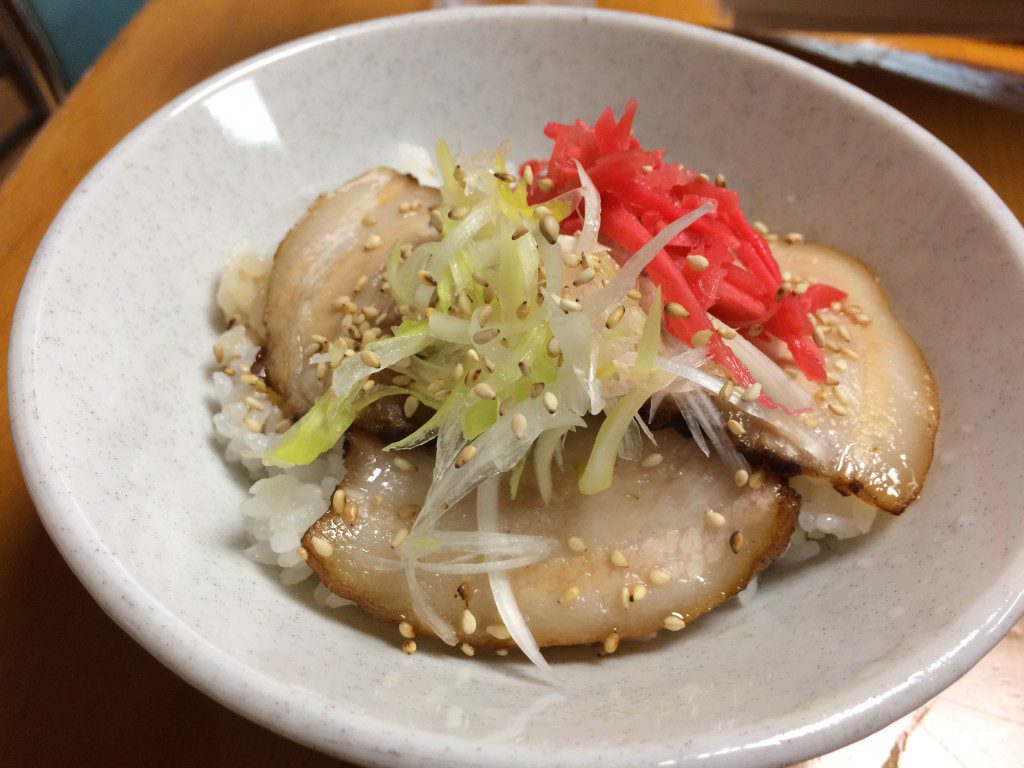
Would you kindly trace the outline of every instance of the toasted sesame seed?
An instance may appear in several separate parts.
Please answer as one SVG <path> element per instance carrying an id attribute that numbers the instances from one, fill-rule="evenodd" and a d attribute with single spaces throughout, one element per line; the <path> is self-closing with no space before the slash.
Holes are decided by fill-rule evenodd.
<path id="1" fill-rule="evenodd" d="M 713 333 L 710 329 L 703 329 L 693 334 L 690 341 L 692 347 L 695 348 L 703 347 L 709 343 L 712 337 Z"/>
<path id="2" fill-rule="evenodd" d="M 444 222 L 440 211 L 436 210 L 430 211 L 429 219 L 431 224 L 436 230 L 439 233 L 443 232 Z"/>
<path id="3" fill-rule="evenodd" d="M 556 395 L 550 391 L 546 391 L 543 395 L 542 402 L 546 410 L 550 413 L 554 413 L 558 407 L 558 400 Z"/>
<path id="4" fill-rule="evenodd" d="M 462 185 L 465 183 L 466 179 L 464 170 L 461 166 L 457 164 L 453 170 L 453 178 L 458 184 Z"/>
<path id="5" fill-rule="evenodd" d="M 645 598 L 647 594 L 647 587 L 643 582 L 639 582 L 633 586 L 630 591 L 630 598 L 631 602 L 639 602 Z"/>
<path id="6" fill-rule="evenodd" d="M 850 347 L 841 347 L 840 353 L 851 360 L 859 360 L 860 356 L 857 352 Z"/>
<path id="7" fill-rule="evenodd" d="M 398 471 L 407 474 L 412 474 L 418 471 L 418 467 L 414 463 L 402 456 L 398 456 L 393 459 L 393 464 Z"/>
<path id="8" fill-rule="evenodd" d="M 452 208 L 448 214 L 448 217 L 453 220 L 461 220 L 467 217 L 469 213 L 469 208 L 465 206 L 459 206 Z"/>
<path id="9" fill-rule="evenodd" d="M 755 382 L 745 389 L 741 396 L 742 401 L 753 402 L 760 398 L 762 391 L 762 386 L 759 382 Z"/>
<path id="10" fill-rule="evenodd" d="M 455 461 L 455 467 L 460 468 L 462 467 L 474 458 L 477 452 L 476 445 L 468 444 L 457 455 Z"/>
<path id="11" fill-rule="evenodd" d="M 676 302 L 669 302 L 665 304 L 665 312 L 669 317 L 677 319 L 684 319 L 689 317 L 690 313 L 680 304 Z"/>
<path id="12" fill-rule="evenodd" d="M 794 295 L 802 295 L 806 293 L 809 288 L 809 284 L 806 282 L 799 282 L 793 287 L 792 291 Z"/>
<path id="13" fill-rule="evenodd" d="M 488 304 L 481 307 L 478 313 L 478 321 L 481 326 L 484 326 L 492 316 L 494 310 L 493 306 Z"/>
<path id="14" fill-rule="evenodd" d="M 567 541 L 567 545 L 572 552 L 576 554 L 581 554 L 586 552 L 587 548 L 584 542 L 578 536 L 570 536 Z"/>
<path id="15" fill-rule="evenodd" d="M 249 409 L 261 412 L 265 410 L 264 404 L 254 397 L 250 396 L 246 396 L 244 399 L 245 404 Z"/>
<path id="16" fill-rule="evenodd" d="M 839 379 L 837 375 L 831 372 L 827 372 L 824 384 L 827 386 L 839 386 Z"/>
<path id="17" fill-rule="evenodd" d="M 618 305 L 611 311 L 605 324 L 607 329 L 614 329 L 621 321 L 625 312 L 624 305 Z"/>
<path id="18" fill-rule="evenodd" d="M 310 543 L 314 551 L 320 556 L 325 558 L 333 556 L 334 551 L 333 546 L 325 539 L 317 535 L 313 535 L 310 539 Z"/>
<path id="19" fill-rule="evenodd" d="M 613 631 L 607 636 L 603 642 L 603 649 L 605 654 L 612 654 L 616 652 L 619 646 L 620 638 L 619 634 Z"/>
<path id="20" fill-rule="evenodd" d="M 866 314 L 855 314 L 854 321 L 858 324 L 864 326 L 870 325 L 872 321 L 870 317 Z"/>
<path id="21" fill-rule="evenodd" d="M 625 554 L 620 550 L 614 550 L 610 556 L 610 561 L 613 566 L 621 568 L 625 568 L 628 567 L 628 560 Z"/>
<path id="22" fill-rule="evenodd" d="M 486 625 L 485 631 L 493 637 L 500 640 L 505 640 L 510 638 L 510 633 L 507 628 L 503 623 Z"/>
<path id="23" fill-rule="evenodd" d="M 760 324 L 753 324 L 748 330 L 748 334 L 751 338 L 755 337 L 759 335 L 763 332 L 763 326 Z"/>
<path id="24" fill-rule="evenodd" d="M 504 171 L 496 171 L 492 174 L 499 180 L 507 183 L 511 183 L 515 181 L 515 177 L 512 175 Z"/>
<path id="25" fill-rule="evenodd" d="M 700 254 L 690 254 L 685 260 L 688 267 L 693 270 L 698 272 L 705 271 L 709 266 L 709 262 L 707 258 Z"/>
<path id="26" fill-rule="evenodd" d="M 260 433 L 262 430 L 262 424 L 256 420 L 250 417 L 246 417 L 243 419 L 243 423 L 252 433 Z"/>
<path id="27" fill-rule="evenodd" d="M 404 519 L 409 519 L 416 516 L 419 512 L 421 508 L 418 504 L 403 504 L 397 508 L 397 512 L 398 516 Z"/>
<path id="28" fill-rule="evenodd" d="M 563 310 L 567 312 L 580 312 L 582 309 L 582 305 L 576 300 L 569 298 L 563 297 L 560 298 L 558 303 Z"/>
<path id="29" fill-rule="evenodd" d="M 812 326 L 812 337 L 815 344 L 820 348 L 824 348 L 826 344 L 826 341 L 823 333 L 820 327 L 816 326 Z"/>
<path id="30" fill-rule="evenodd" d="M 558 341 L 554 336 L 547 343 L 546 348 L 547 354 L 552 357 L 557 357 L 562 351 L 561 347 Z"/>
<path id="31" fill-rule="evenodd" d="M 463 643 L 460 645 L 460 649 L 467 657 L 473 657 L 475 654 L 475 648 L 471 645 L 467 643 Z"/>
<path id="32" fill-rule="evenodd" d="M 415 631 L 413 625 L 408 621 L 403 620 L 399 623 L 398 628 L 400 635 L 405 638 L 410 639 L 415 638 Z"/>
<path id="33" fill-rule="evenodd" d="M 368 213 L 363 216 L 361 220 L 361 224 L 365 227 L 369 227 L 373 226 L 377 223 L 377 219 L 372 213 Z"/>
<path id="34" fill-rule="evenodd" d="M 513 414 L 511 421 L 511 430 L 516 439 L 522 439 L 525 433 L 527 426 L 527 419 L 522 413 Z"/>
<path id="35" fill-rule="evenodd" d="M 534 183 L 534 173 L 531 165 L 527 165 L 523 167 L 521 176 L 523 181 L 529 186 L 532 186 Z"/>
<path id="36" fill-rule="evenodd" d="M 828 407 L 835 415 L 840 416 L 844 416 L 848 415 L 848 409 L 844 405 L 837 403 L 829 403 Z"/>
<path id="37" fill-rule="evenodd" d="M 649 572 L 648 577 L 649 581 L 655 586 L 663 586 L 671 581 L 672 577 L 668 571 L 660 567 L 656 567 Z"/>
<path id="38" fill-rule="evenodd" d="M 723 174 L 719 173 L 720 174 L 716 174 L 714 181 L 715 185 L 722 188 L 726 188 L 726 178 Z"/>
<path id="39" fill-rule="evenodd" d="M 544 193 L 550 192 L 554 186 L 554 180 L 547 178 L 542 178 L 537 181 L 537 185 L 540 191 Z"/>
<path id="40" fill-rule="evenodd" d="M 372 250 L 381 246 L 383 242 L 382 238 L 379 234 L 373 233 L 364 242 L 364 250 Z"/>
<path id="41" fill-rule="evenodd" d="M 851 399 L 851 392 L 843 385 L 837 385 L 834 391 L 834 395 L 839 403 L 845 406 L 849 404 Z"/>
<path id="42" fill-rule="evenodd" d="M 408 655 L 415 653 L 417 649 L 417 645 L 415 641 L 411 639 L 404 641 L 401 647 L 403 652 Z"/>
<path id="43" fill-rule="evenodd" d="M 425 270 L 420 270 L 417 274 L 418 279 L 424 284 L 433 287 L 437 286 L 437 279 L 429 272 Z"/>
<path id="44" fill-rule="evenodd" d="M 848 364 L 846 360 L 839 358 L 834 361 L 834 365 L 836 369 L 840 371 L 844 371 L 848 370 Z"/>
<path id="45" fill-rule="evenodd" d="M 732 381 L 726 380 L 720 389 L 718 395 L 721 400 L 725 401 L 729 401 L 735 390 L 735 386 Z"/>
<path id="46" fill-rule="evenodd" d="M 360 506 L 358 502 L 351 500 L 345 502 L 341 515 L 344 522 L 349 526 L 354 526 L 357 521 L 359 516 Z"/>
<path id="47" fill-rule="evenodd" d="M 475 395 L 481 399 L 490 400 L 496 399 L 496 394 L 493 388 L 489 385 L 483 382 L 476 384 L 473 390 Z"/>
<path id="48" fill-rule="evenodd" d="M 748 471 L 742 468 L 737 470 L 734 475 L 734 482 L 737 487 L 742 487 L 746 485 L 750 476 Z"/>
<path id="49" fill-rule="evenodd" d="M 398 208 L 399 213 L 404 214 L 410 212 L 412 207 L 411 203 L 408 201 L 403 201 Z"/>
<path id="50" fill-rule="evenodd" d="M 661 464 L 663 460 L 663 455 L 657 452 L 646 455 L 640 462 L 641 466 L 645 468 L 654 468 Z"/>
<path id="51" fill-rule="evenodd" d="M 291 422 L 287 419 L 283 418 L 274 426 L 274 431 L 279 434 L 286 432 L 291 426 Z"/>
<path id="52" fill-rule="evenodd" d="M 745 434 L 746 430 L 740 422 L 734 419 L 729 419 L 726 425 L 730 433 L 736 436 L 741 436 Z"/>
<path id="53" fill-rule="evenodd" d="M 805 238 L 801 233 L 797 232 L 792 232 L 785 234 L 783 238 L 786 243 L 791 244 L 799 244 L 804 242 Z"/>
<path id="54" fill-rule="evenodd" d="M 663 625 L 667 630 L 675 632 L 685 629 L 686 623 L 682 616 L 677 613 L 672 613 L 664 618 Z"/>
<path id="55" fill-rule="evenodd" d="M 479 331 L 474 334 L 473 339 L 474 343 L 482 345 L 489 343 L 495 339 L 500 333 L 497 328 L 487 328 Z"/>
<path id="56" fill-rule="evenodd" d="M 715 327 L 718 333 L 723 339 L 730 340 L 736 338 L 737 332 L 735 329 L 727 325 L 720 324 Z"/>
<path id="57" fill-rule="evenodd" d="M 562 592 L 557 601 L 560 604 L 565 604 L 573 601 L 579 597 L 580 591 L 578 587 L 574 585 L 571 585 Z"/>
<path id="58" fill-rule="evenodd" d="M 634 288 L 627 292 L 626 297 L 638 302 L 642 295 L 640 291 Z"/>
<path id="59" fill-rule="evenodd" d="M 720 513 L 710 508 L 705 510 L 705 519 L 708 524 L 715 528 L 719 528 L 723 527 L 726 521 L 724 516 Z"/>
<path id="60" fill-rule="evenodd" d="M 745 541 L 744 537 L 741 531 L 735 531 L 731 534 L 729 542 L 731 551 L 738 554 L 743 548 Z"/>
<path id="61" fill-rule="evenodd" d="M 530 397 L 535 398 L 541 395 L 544 390 L 544 384 L 541 382 L 534 382 L 531 386 L 528 392 Z"/>
<path id="62" fill-rule="evenodd" d="M 307 562 L 309 557 L 308 551 L 304 547 L 300 546 L 296 550 L 296 554 L 302 562 Z"/>
<path id="63" fill-rule="evenodd" d="M 759 220 L 755 220 L 752 225 L 755 231 L 763 236 L 769 234 L 769 229 L 765 223 Z"/>
<path id="64" fill-rule="evenodd" d="M 218 364 L 222 364 L 224 359 L 224 349 L 222 344 L 218 342 L 213 345 L 213 353 L 215 360 Z"/>
<path id="65" fill-rule="evenodd" d="M 499 415 L 503 416 L 516 404 L 515 395 L 509 395 L 503 400 L 499 406 Z"/>
<path id="66" fill-rule="evenodd" d="M 539 228 L 542 235 L 550 244 L 556 244 L 559 233 L 559 222 L 553 215 L 547 214 L 540 219 Z"/>
<path id="67" fill-rule="evenodd" d="M 494 650 L 496 655 L 502 657 L 508 656 L 509 652 L 509 648 L 498 648 Z"/>

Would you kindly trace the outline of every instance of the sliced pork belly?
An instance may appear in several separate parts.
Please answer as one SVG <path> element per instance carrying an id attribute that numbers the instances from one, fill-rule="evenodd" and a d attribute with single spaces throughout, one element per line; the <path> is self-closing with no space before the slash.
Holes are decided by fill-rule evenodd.
<path id="1" fill-rule="evenodd" d="M 604 640 L 614 633 L 620 638 L 641 637 L 665 627 L 676 629 L 737 593 L 784 549 L 792 532 L 798 501 L 796 495 L 769 475 L 753 487 L 738 488 L 720 460 L 704 457 L 690 440 L 671 429 L 656 433 L 661 463 L 619 461 L 611 487 L 598 495 L 582 496 L 577 489 L 578 470 L 588 455 L 596 428 L 570 434 L 565 447 L 564 469 L 554 468 L 554 499 L 544 506 L 527 469 L 515 500 L 509 500 L 508 476 L 501 478 L 501 529 L 506 532 L 551 537 L 552 553 L 542 561 L 511 572 L 511 588 L 540 646 L 579 644 Z M 393 543 L 410 524 L 430 485 L 434 454 L 432 446 L 396 454 L 382 452 L 382 443 L 368 435 L 350 431 L 346 448 L 347 478 L 340 487 L 350 503 L 348 510 L 332 509 L 310 528 L 303 540 L 309 565 L 334 593 L 354 601 L 371 614 L 392 621 L 409 621 L 419 633 L 429 632 L 413 609 L 407 579 L 401 570 L 377 570 L 373 564 L 396 558 Z M 494 603 L 486 575 L 442 576 L 422 570 L 419 580 L 434 606 L 457 632 L 459 640 L 478 648 L 511 646 Z M 449 510 L 441 528 L 476 531 L 475 493 Z M 467 607 L 474 621 L 463 622 Z"/>
<path id="2" fill-rule="evenodd" d="M 394 243 L 416 245 L 436 237 L 436 232 L 429 224 L 429 207 L 439 203 L 439 191 L 419 185 L 413 178 L 382 167 L 354 178 L 336 190 L 320 196 L 284 238 L 276 253 L 269 284 L 266 315 L 267 339 L 264 352 L 267 377 L 273 387 L 298 414 L 305 413 L 326 386 L 308 359 L 322 339 L 331 340 L 348 332 L 347 326 L 364 324 L 387 331 L 398 319 L 390 296 L 381 288 L 387 256 Z M 347 295 L 352 304 L 341 301 Z"/>

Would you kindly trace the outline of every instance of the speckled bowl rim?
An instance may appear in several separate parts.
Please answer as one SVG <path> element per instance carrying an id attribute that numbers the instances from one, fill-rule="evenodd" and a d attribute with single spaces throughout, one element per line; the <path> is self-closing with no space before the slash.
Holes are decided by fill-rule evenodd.
<path id="1" fill-rule="evenodd" d="M 790 56 L 735 36 L 656 17 L 605 10 L 533 7 L 491 7 L 420 13 L 371 20 L 299 39 L 247 59 L 186 91 L 139 125 L 100 161 L 72 193 L 44 237 L 25 279 L 13 321 L 8 368 L 9 396 L 14 441 L 29 492 L 45 527 L 66 561 L 104 611 L 125 631 L 175 673 L 225 706 L 268 728 L 314 748 L 325 748 L 315 729 L 317 719 L 302 691 L 250 668 L 212 645 L 138 584 L 89 523 L 63 478 L 47 471 L 53 460 L 33 413 L 37 408 L 33 366 L 41 307 L 46 298 L 40 280 L 45 264 L 58 255 L 62 219 L 89 207 L 88 190 L 103 179 L 119 159 L 150 139 L 175 115 L 245 75 L 312 48 L 390 27 L 427 27 L 476 18 L 545 18 L 570 23 L 597 17 L 628 32 L 671 32 L 682 42 L 694 39 L 760 62 L 783 74 L 828 89 L 854 106 L 900 130 L 971 192 L 975 206 L 1023 243 L 1024 230 L 991 188 L 957 155 L 926 130 L 886 104 L 837 77 Z M 821 713 L 816 723 L 796 718 L 769 743 L 758 744 L 757 759 L 771 765 L 784 765 L 825 753 L 872 732 L 920 706 L 963 675 L 1005 635 L 1024 612 L 1024 591 L 1008 577 L 1012 567 L 980 597 L 993 603 L 990 620 L 960 646 L 952 659 L 936 659 L 927 673 L 911 675 L 904 683 L 851 711 Z M 526 748 L 422 731 L 349 712 L 335 715 L 347 726 L 332 750 L 338 757 L 374 765 L 445 764 L 454 765 L 540 765 L 589 766 L 596 756 L 588 750 Z M 601 759 L 615 763 L 667 765 L 664 742 L 646 749 L 601 750 Z M 738 745 L 701 757 L 699 762 L 723 766 L 746 764 L 751 755 Z M 274 709 L 266 701 L 289 701 L 288 709 Z M 685 762 L 698 756 L 684 755 L 681 738 L 678 757 Z M 388 746 L 403 743 L 402 753 Z"/>

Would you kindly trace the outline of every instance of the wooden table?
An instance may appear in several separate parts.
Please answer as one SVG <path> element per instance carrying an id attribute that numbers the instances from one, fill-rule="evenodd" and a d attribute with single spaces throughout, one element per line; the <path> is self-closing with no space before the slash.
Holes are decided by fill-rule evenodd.
<path id="1" fill-rule="evenodd" d="M 65 565 L 37 519 L 14 457 L 5 398 L 0 409 L 0 590 L 0 763 L 4 766 L 232 766 L 236 765 L 313 766 L 337 763 L 253 725 L 203 696 L 160 665 L 105 617 Z M 40 133 L 0 191 L 0 336 L 5 340 L 21 282 L 36 247 L 59 207 L 85 173 L 135 125 L 185 88 L 245 57 L 301 35 L 382 14 L 421 10 L 426 1 L 322 0 L 152 0 L 120 35 Z M 1024 706 L 1014 690 L 1024 679 L 1024 643 L 1020 627 L 979 668 L 937 701 L 910 739 L 903 766 L 932 746 L 933 758 L 917 765 L 1019 766 L 1009 747 L 1024 743 Z M 978 170 L 1020 218 L 1024 213 L 1024 116 L 873 71 L 827 67 L 900 109 L 935 133 Z M 821 766 L 882 765 L 907 721 L 877 736 L 870 753 L 845 750 L 812 763 Z M 626 0 L 612 5 L 702 22 L 721 21 L 704 0 L 648 2 Z M 933 40 L 927 43 L 931 52 L 978 57 L 975 45 Z M 1005 47 L 985 51 L 986 59 L 1020 71 L 1024 57 Z M 0 348 L 0 382 L 6 382 L 6 342 Z M 964 731 L 949 742 L 951 731 Z"/>

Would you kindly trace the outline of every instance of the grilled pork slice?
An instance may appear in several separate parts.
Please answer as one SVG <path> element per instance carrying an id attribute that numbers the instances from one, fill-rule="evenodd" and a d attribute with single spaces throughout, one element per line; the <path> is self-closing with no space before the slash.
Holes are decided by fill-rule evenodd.
<path id="1" fill-rule="evenodd" d="M 919 495 L 931 462 L 939 415 L 935 383 L 923 355 L 892 312 L 878 279 L 860 260 L 823 246 L 807 244 L 776 244 L 772 248 L 782 270 L 793 273 L 794 283 L 808 279 L 837 287 L 848 294 L 843 310 L 823 312 L 818 326 L 823 340 L 828 381 L 824 385 L 812 384 L 801 376 L 796 379 L 813 395 L 813 413 L 800 418 L 829 445 L 826 462 L 811 460 L 764 423 L 741 415 L 733 415 L 747 430 L 737 441 L 742 451 L 754 460 L 797 468 L 805 473 L 826 478 L 841 494 L 857 494 L 861 499 L 885 511 L 899 515 Z"/>
<path id="2" fill-rule="evenodd" d="M 566 645 L 602 641 L 614 633 L 623 638 L 640 637 L 665 627 L 676 629 L 742 590 L 753 576 L 783 551 L 793 530 L 798 497 L 770 474 L 755 488 L 738 489 L 724 465 L 715 458 L 705 458 L 689 439 L 670 429 L 656 434 L 661 462 L 652 457 L 642 463 L 619 461 L 611 487 L 598 495 L 582 496 L 577 489 L 578 470 L 588 455 L 596 428 L 570 435 L 565 446 L 564 469 L 553 468 L 555 494 L 549 506 L 542 503 L 530 470 L 525 472 L 515 501 L 510 499 L 508 477 L 502 478 L 500 501 L 501 531 L 550 537 L 553 552 L 542 561 L 511 572 L 511 588 L 539 645 Z M 340 487 L 359 510 L 331 510 L 309 529 L 303 540 L 311 568 L 334 593 L 357 602 L 367 613 L 392 621 L 409 621 L 419 633 L 429 632 L 414 611 L 403 571 L 374 569 L 381 559 L 394 560 L 396 535 L 410 526 L 431 482 L 434 450 L 426 447 L 398 454 L 417 468 L 413 471 L 372 436 L 350 431 L 346 448 L 347 477 Z M 419 570 L 419 580 L 434 606 L 457 632 L 459 640 L 475 647 L 510 647 L 485 575 L 450 576 Z M 441 527 L 452 530 L 476 530 L 474 493 L 450 509 Z M 463 622 L 467 608 L 474 621 Z"/>
<path id="3" fill-rule="evenodd" d="M 429 207 L 439 203 L 439 191 L 419 185 L 414 179 L 385 168 L 377 168 L 358 176 L 336 190 L 320 196 L 287 234 L 276 252 L 269 285 L 266 315 L 267 337 L 264 353 L 268 381 L 298 414 L 304 413 L 324 390 L 327 379 L 318 379 L 316 368 L 308 359 L 322 339 L 332 340 L 346 334 L 357 340 L 364 330 L 378 326 L 386 336 L 398 319 L 391 297 L 382 288 L 387 255 L 394 243 L 417 245 L 438 236 L 429 223 Z M 377 407 L 365 418 L 374 419 L 383 406 Z M 341 300 L 347 295 L 352 304 Z"/>

